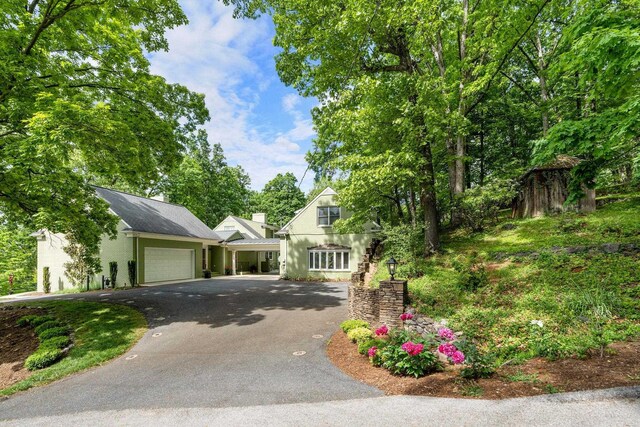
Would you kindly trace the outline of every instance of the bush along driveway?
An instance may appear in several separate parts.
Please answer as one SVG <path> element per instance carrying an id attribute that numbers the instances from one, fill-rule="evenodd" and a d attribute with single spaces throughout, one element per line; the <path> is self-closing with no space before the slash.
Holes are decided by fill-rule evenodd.
<path id="1" fill-rule="evenodd" d="M 0 419 L 28 419 L 32 417 L 68 414 L 84 411 L 123 410 L 129 408 L 223 407 L 323 401 L 383 396 L 381 391 L 353 380 L 331 364 L 326 355 L 326 342 L 346 316 L 346 286 L 342 284 L 315 284 L 278 281 L 271 277 L 244 278 L 234 277 L 135 289 L 123 291 L 69 295 L 59 297 L 73 302 L 81 298 L 121 304 L 136 308 L 145 314 L 149 325 L 149 332 L 125 355 L 98 369 L 16 395 L 0 403 Z M 49 369 L 69 362 L 67 357 Z"/>
<path id="2" fill-rule="evenodd" d="M 146 322 L 143 315 L 138 310 L 122 305 L 77 301 L 47 301 L 38 303 L 31 303 L 21 308 L 14 306 L 13 310 L 35 310 L 35 314 L 20 317 L 15 323 L 15 328 L 32 329 L 38 337 L 39 343 L 37 350 L 24 360 L 25 367 L 34 372 L 25 379 L 0 390 L 0 396 L 7 396 L 19 391 L 28 389 L 34 386 L 46 384 L 72 374 L 101 364 L 122 354 L 141 338 L 146 330 Z"/>

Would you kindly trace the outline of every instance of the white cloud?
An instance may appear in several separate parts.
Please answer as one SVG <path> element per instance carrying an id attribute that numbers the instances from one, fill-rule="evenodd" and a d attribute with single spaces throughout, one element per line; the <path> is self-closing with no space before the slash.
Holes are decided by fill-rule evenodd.
<path id="1" fill-rule="evenodd" d="M 232 17 L 232 8 L 224 6 L 221 2 L 202 2 L 198 0 L 182 0 L 181 4 L 190 21 L 189 25 L 172 30 L 167 33 L 170 51 L 150 54 L 152 72 L 164 76 L 168 81 L 181 83 L 194 91 L 205 94 L 205 100 L 211 116 L 211 121 L 205 125 L 211 143 L 221 143 L 230 164 L 240 164 L 251 177 L 253 189 L 260 189 L 278 173 L 292 172 L 301 180 L 307 166 L 301 145 L 315 134 L 308 114 L 298 109 L 302 99 L 296 94 L 285 95 L 280 102 L 286 117 L 290 117 L 291 123 L 275 123 L 261 122 L 255 111 L 260 102 L 279 105 L 264 97 L 270 86 L 279 84 L 274 70 L 264 68 L 275 52 L 271 44 L 272 34 L 270 24 L 265 18 L 256 20 L 239 20 Z M 308 188 L 311 180 L 305 179 L 304 188 Z"/>
<path id="2" fill-rule="evenodd" d="M 285 111 L 288 112 L 294 111 L 297 105 L 300 103 L 301 97 L 296 94 L 293 93 L 285 95 L 282 99 L 282 105 Z"/>

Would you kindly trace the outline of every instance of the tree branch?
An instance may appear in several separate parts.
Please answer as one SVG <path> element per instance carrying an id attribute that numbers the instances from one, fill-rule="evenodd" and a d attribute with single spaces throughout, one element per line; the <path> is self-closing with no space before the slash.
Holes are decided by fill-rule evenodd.
<path id="1" fill-rule="evenodd" d="M 522 40 L 529 32 L 545 7 L 549 4 L 551 0 L 544 0 L 540 6 L 526 29 L 505 54 L 499 63 L 497 68 L 491 76 L 484 89 L 473 104 L 467 109 L 467 113 L 472 111 L 483 100 L 496 77 L 500 72 L 513 51 L 519 46 Z"/>
<path id="2" fill-rule="evenodd" d="M 516 86 L 537 106 L 539 106 L 539 102 L 518 82 L 510 76 L 502 71 L 500 71 L 501 74 L 508 79 Z"/>

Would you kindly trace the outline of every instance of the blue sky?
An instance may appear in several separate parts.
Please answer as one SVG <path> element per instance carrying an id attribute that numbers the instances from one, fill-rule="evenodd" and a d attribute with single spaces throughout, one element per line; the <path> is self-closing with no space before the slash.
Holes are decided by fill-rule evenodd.
<path id="1" fill-rule="evenodd" d="M 165 77 L 170 82 L 186 85 L 191 90 L 205 94 L 211 120 L 205 127 L 211 143 L 221 142 L 229 164 L 242 166 L 250 176 L 253 189 L 259 190 L 278 173 L 292 172 L 300 181 L 307 166 L 304 156 L 311 146 L 311 139 L 315 136 L 309 112 L 318 101 L 300 97 L 294 89 L 284 86 L 280 81 L 275 70 L 274 56 L 278 51 L 272 44 L 274 29 L 269 17 L 256 20 L 233 19 L 233 9 L 217 1 L 181 0 L 181 4 L 190 21 L 189 25 L 177 28 L 166 33 L 170 48 L 168 52 L 158 52 L 150 55 L 152 73 Z M 312 186 L 312 174 L 308 173 L 301 187 L 305 192 Z"/>

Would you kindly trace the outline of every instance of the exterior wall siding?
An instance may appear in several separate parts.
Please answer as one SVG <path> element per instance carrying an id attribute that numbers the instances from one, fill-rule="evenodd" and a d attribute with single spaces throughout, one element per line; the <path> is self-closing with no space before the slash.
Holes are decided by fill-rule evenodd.
<path id="1" fill-rule="evenodd" d="M 67 243 L 66 238 L 61 234 L 56 234 L 45 232 L 45 239 L 37 241 L 37 292 L 43 292 L 43 267 L 49 267 L 50 272 L 51 292 L 74 288 L 65 274 L 64 264 L 70 261 L 69 257 L 63 250 Z"/>
<path id="2" fill-rule="evenodd" d="M 122 286 L 125 282 L 130 286 L 128 275 L 128 261 L 135 259 L 134 254 L 132 241 L 135 240 L 131 237 L 126 237 L 122 231 L 127 226 L 121 221 L 118 226 L 118 233 L 116 239 L 111 240 L 105 235 L 102 239 L 100 247 L 100 258 L 102 271 L 95 276 L 94 280 L 101 284 L 101 276 L 109 277 L 109 262 L 114 261 L 118 262 L 118 271 L 116 281 L 117 286 Z"/>
<path id="3" fill-rule="evenodd" d="M 221 274 L 219 275 L 224 275 L 224 270 L 225 266 L 224 261 L 224 248 L 219 246 L 211 247 L 210 254 L 211 258 L 210 259 L 210 270 L 214 273 Z"/>
<path id="4" fill-rule="evenodd" d="M 250 234 L 251 236 L 254 232 L 260 234 L 264 238 L 268 237 L 267 231 L 272 231 L 261 227 L 260 225 L 256 224 L 255 228 L 251 229 L 251 230 L 246 227 L 238 222 L 232 219 L 227 218 L 217 225 L 214 231 L 229 231 L 225 230 L 225 226 L 232 226 L 236 228 L 233 228 L 241 233 Z M 245 220 L 249 224 L 253 223 L 249 220 Z"/>
<path id="5" fill-rule="evenodd" d="M 292 278 L 309 277 L 333 280 L 350 280 L 351 273 L 357 271 L 358 264 L 362 259 L 366 249 L 370 244 L 374 236 L 374 223 L 365 224 L 363 233 L 357 234 L 339 234 L 331 227 L 323 227 L 318 225 L 317 216 L 317 208 L 323 206 L 338 206 L 336 195 L 322 195 L 304 209 L 292 222 L 288 227 L 289 235 L 281 237 L 281 274 Z M 315 247 L 324 244 L 333 244 L 350 247 L 349 271 L 310 271 L 308 257 L 309 248 Z M 345 219 L 351 216 L 347 209 L 341 208 L 341 218 Z"/>

